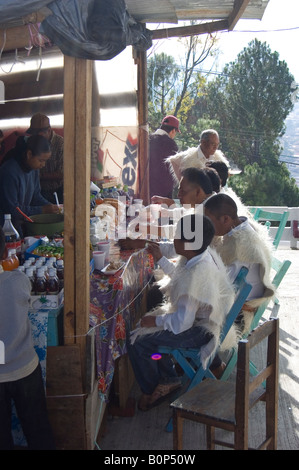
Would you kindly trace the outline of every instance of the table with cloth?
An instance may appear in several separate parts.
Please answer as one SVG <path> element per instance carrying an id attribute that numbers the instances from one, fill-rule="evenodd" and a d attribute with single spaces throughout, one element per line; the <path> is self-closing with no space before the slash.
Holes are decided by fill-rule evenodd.
<path id="1" fill-rule="evenodd" d="M 107 402 L 115 370 L 115 361 L 126 353 L 126 335 L 134 326 L 140 317 L 142 299 L 147 286 L 152 278 L 154 265 L 152 256 L 145 249 L 137 251 L 121 251 L 116 243 L 110 248 L 110 261 L 122 261 L 126 264 L 121 270 L 112 275 L 105 275 L 96 270 L 91 274 L 90 285 L 90 331 L 94 330 L 95 334 L 96 360 L 98 387 L 101 398 Z"/>

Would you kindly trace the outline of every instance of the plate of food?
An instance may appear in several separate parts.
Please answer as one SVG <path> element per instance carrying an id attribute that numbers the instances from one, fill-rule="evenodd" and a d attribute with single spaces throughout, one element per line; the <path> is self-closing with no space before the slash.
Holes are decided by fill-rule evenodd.
<path id="1" fill-rule="evenodd" d="M 104 274 L 111 275 L 116 273 L 117 272 L 121 269 L 122 269 L 125 264 L 124 262 L 120 261 L 113 261 L 108 264 L 108 265 L 104 267 L 101 271 Z"/>

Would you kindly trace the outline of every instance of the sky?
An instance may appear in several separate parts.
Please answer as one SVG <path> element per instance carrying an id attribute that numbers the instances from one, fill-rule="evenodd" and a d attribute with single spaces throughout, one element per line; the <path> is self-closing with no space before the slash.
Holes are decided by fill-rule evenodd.
<path id="1" fill-rule="evenodd" d="M 234 30 L 230 32 L 222 32 L 218 33 L 220 54 L 218 59 L 214 66 L 214 70 L 220 71 L 226 63 L 233 61 L 237 58 L 238 53 L 242 51 L 252 39 L 257 38 L 263 42 L 267 42 L 272 52 L 277 51 L 279 55 L 280 60 L 284 60 L 288 65 L 289 71 L 294 77 L 296 82 L 299 83 L 299 64 L 298 55 L 299 33 L 299 0 L 270 0 L 264 14 L 262 20 L 240 20 L 236 25 Z M 164 52 L 173 55 L 175 39 L 168 39 L 155 41 L 155 53 Z"/>

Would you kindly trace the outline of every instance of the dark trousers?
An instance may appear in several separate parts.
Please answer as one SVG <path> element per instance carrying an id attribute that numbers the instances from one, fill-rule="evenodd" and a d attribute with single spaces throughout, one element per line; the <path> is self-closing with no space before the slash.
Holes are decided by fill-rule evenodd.
<path id="1" fill-rule="evenodd" d="M 15 381 L 0 383 L 0 450 L 12 450 L 14 446 L 11 430 L 12 406 L 12 400 L 14 401 L 18 417 L 22 427 L 23 432 L 30 450 L 51 450 L 55 449 L 54 439 L 48 418 L 45 395 L 40 364 L 37 368 L 27 377 Z"/>
<path id="2" fill-rule="evenodd" d="M 200 349 L 204 345 L 210 341 L 213 336 L 201 327 L 193 327 L 179 334 L 175 334 L 167 330 L 159 331 L 159 332 L 138 337 L 135 341 L 133 345 L 128 342 L 127 348 L 129 357 L 133 368 L 136 379 L 143 393 L 148 395 L 152 394 L 154 390 L 159 383 L 170 383 L 177 382 L 178 378 L 171 357 L 163 353 L 160 360 L 153 359 L 158 352 L 159 346 L 167 346 L 175 349 L 179 347 Z"/>

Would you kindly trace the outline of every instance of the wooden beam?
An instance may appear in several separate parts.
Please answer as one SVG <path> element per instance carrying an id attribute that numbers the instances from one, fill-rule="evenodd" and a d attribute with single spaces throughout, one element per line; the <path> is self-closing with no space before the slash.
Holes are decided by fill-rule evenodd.
<path id="1" fill-rule="evenodd" d="M 205 34 L 228 29 L 228 20 L 220 20 L 218 21 L 208 22 L 197 25 L 188 26 L 171 28 L 161 29 L 152 31 L 152 40 L 159 39 L 163 39 L 173 37 L 183 37 L 187 36 Z"/>
<path id="2" fill-rule="evenodd" d="M 244 13 L 247 7 L 250 2 L 250 0 L 235 0 L 233 9 L 229 16 L 228 21 L 228 29 L 229 31 L 233 30 L 237 23 Z"/>
<path id="3" fill-rule="evenodd" d="M 64 212 L 65 216 L 64 233 L 65 261 L 65 312 L 64 327 L 66 344 L 78 343 L 81 347 L 82 368 L 85 363 L 85 354 L 86 336 L 89 326 L 89 300 L 90 294 L 89 275 L 90 247 L 89 227 L 90 223 L 90 165 L 91 143 L 91 107 L 92 85 L 92 62 L 87 60 L 65 57 L 65 84 L 64 107 L 64 133 L 65 137 L 64 156 Z"/>
<path id="4" fill-rule="evenodd" d="M 90 262 L 90 184 L 91 154 L 91 112 L 92 82 L 92 61 L 80 59 L 76 59 L 76 86 L 75 142 L 75 211 L 75 264 L 76 288 L 76 334 L 79 338 L 75 341 L 85 345 L 85 337 L 80 339 L 81 335 L 86 335 L 89 328 L 90 270 L 89 266 Z"/>
<path id="5" fill-rule="evenodd" d="M 75 152 L 75 111 L 76 107 L 75 96 L 75 84 L 76 80 L 75 59 L 65 56 L 64 59 L 64 81 L 65 85 L 64 102 L 64 256 L 65 260 L 64 279 L 64 344 L 70 344 L 75 343 L 75 292 L 76 288 L 75 283 L 75 220 L 74 216 L 75 210 L 75 162 L 74 158 Z"/>
<path id="6" fill-rule="evenodd" d="M 147 64 L 146 51 L 134 51 L 135 55 L 135 62 L 137 63 L 138 77 L 137 79 L 138 83 L 138 122 L 139 126 L 138 137 L 138 150 L 139 172 L 139 197 L 143 199 L 143 204 L 146 205 L 150 204 L 149 197 L 149 176 L 148 161 L 149 157 L 148 138 L 148 104 L 147 81 Z"/>

